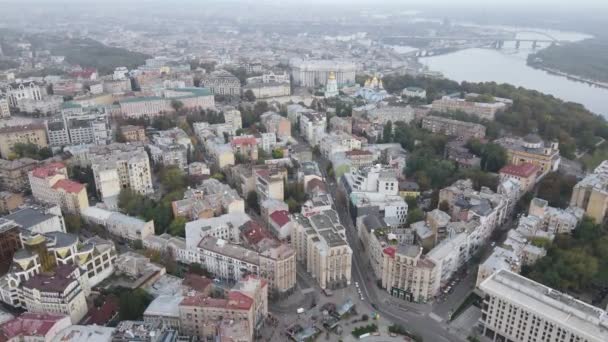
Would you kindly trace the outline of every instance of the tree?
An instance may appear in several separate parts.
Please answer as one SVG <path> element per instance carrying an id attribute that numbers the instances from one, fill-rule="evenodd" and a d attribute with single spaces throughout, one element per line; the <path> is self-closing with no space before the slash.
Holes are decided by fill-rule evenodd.
<path id="1" fill-rule="evenodd" d="M 130 290 L 120 289 L 119 304 L 119 320 L 137 320 L 141 319 L 145 310 L 148 306 L 152 300 L 152 296 L 144 290 L 140 288 L 134 290 Z"/>
<path id="2" fill-rule="evenodd" d="M 38 160 L 43 160 L 52 157 L 52 151 L 47 147 L 40 148 L 40 147 L 32 143 L 17 143 L 13 145 L 12 152 L 14 156 L 13 159 L 17 158 L 21 158 L 25 157 Z"/>
<path id="3" fill-rule="evenodd" d="M 444 200 L 440 202 L 439 206 L 439 210 L 443 211 L 444 212 L 449 212 L 449 207 L 450 209 L 449 203 L 445 200 Z"/>
<path id="4" fill-rule="evenodd" d="M 182 217 L 176 217 L 171 223 L 169 226 L 168 231 L 170 235 L 176 236 L 185 237 L 185 229 L 186 219 Z"/>
<path id="5" fill-rule="evenodd" d="M 409 210 L 408 212 L 407 219 L 407 223 L 408 225 L 413 223 L 416 222 L 424 220 L 425 216 L 424 212 L 419 208 L 414 208 L 413 210 Z"/>
<path id="6" fill-rule="evenodd" d="M 164 190 L 168 192 L 179 191 L 183 190 L 185 188 L 187 181 L 185 173 L 177 166 L 169 166 L 161 169 L 160 176 L 160 180 Z"/>
<path id="7" fill-rule="evenodd" d="M 272 158 L 274 159 L 278 159 L 283 158 L 284 154 L 283 155 L 283 150 L 279 149 L 273 149 L 272 152 Z"/>
<path id="8" fill-rule="evenodd" d="M 83 222 L 82 218 L 78 215 L 72 214 L 66 214 L 64 217 L 66 228 L 69 233 L 74 234 L 78 234 L 82 228 L 83 226 Z"/>
<path id="9" fill-rule="evenodd" d="M 494 172 L 498 172 L 502 167 L 506 165 L 508 159 L 506 150 L 501 146 L 497 144 L 491 143 L 487 143 L 484 147 L 482 151 L 481 160 L 482 169 L 485 171 Z"/>
<path id="10" fill-rule="evenodd" d="M 382 139 L 384 143 L 388 143 L 393 142 L 393 133 L 392 122 L 389 120 L 385 125 L 383 129 Z"/>
<path id="11" fill-rule="evenodd" d="M 256 191 L 250 191 L 247 195 L 247 205 L 250 209 L 259 214 L 260 212 L 260 208 L 258 199 L 258 195 Z"/>
<path id="12" fill-rule="evenodd" d="M 244 92 L 244 96 L 245 100 L 250 102 L 254 102 L 256 99 L 255 95 L 251 89 L 249 89 Z"/>
<path id="13" fill-rule="evenodd" d="M 267 102 L 265 101 L 259 101 L 255 103 L 253 110 L 254 114 L 258 117 L 262 114 L 268 111 L 269 111 L 269 106 Z"/>
<path id="14" fill-rule="evenodd" d="M 171 106 L 174 110 L 174 111 L 178 112 L 184 107 L 184 103 L 183 102 L 179 100 L 174 99 L 172 100 L 171 101 Z"/>

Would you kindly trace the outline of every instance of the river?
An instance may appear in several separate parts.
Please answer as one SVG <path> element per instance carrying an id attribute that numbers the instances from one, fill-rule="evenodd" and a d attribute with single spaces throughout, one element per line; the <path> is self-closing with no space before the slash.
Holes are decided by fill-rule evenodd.
<path id="1" fill-rule="evenodd" d="M 501 50 L 475 48 L 463 50 L 443 55 L 420 58 L 420 62 L 433 71 L 440 71 L 448 78 L 460 82 L 464 81 L 479 82 L 493 81 L 499 83 L 508 83 L 549 94 L 564 100 L 583 104 L 587 109 L 608 118 L 608 89 L 590 85 L 530 67 L 526 63 L 527 55 L 532 52 L 531 43 L 522 44 L 518 51 L 513 44 L 508 44 Z M 557 39 L 574 40 L 585 39 L 585 35 L 566 32 L 561 36 L 559 32 L 551 31 L 551 35 Z M 526 38 L 530 38 L 532 34 L 526 33 Z"/>

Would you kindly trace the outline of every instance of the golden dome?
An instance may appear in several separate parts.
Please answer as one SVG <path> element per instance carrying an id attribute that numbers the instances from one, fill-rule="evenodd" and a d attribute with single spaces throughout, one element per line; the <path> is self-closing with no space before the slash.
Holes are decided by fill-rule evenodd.
<path id="1" fill-rule="evenodd" d="M 333 71 L 332 70 L 329 74 L 329 80 L 334 80 L 336 79 L 335 72 Z"/>

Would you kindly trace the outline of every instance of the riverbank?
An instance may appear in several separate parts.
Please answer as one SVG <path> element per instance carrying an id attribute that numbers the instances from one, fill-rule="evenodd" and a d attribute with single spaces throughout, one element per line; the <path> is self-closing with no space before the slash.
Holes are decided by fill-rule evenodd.
<path id="1" fill-rule="evenodd" d="M 608 83 L 604 82 L 601 82 L 585 78 L 581 76 L 574 75 L 552 68 L 544 66 L 538 63 L 528 62 L 527 61 L 527 65 L 535 69 L 544 71 L 550 74 L 565 77 L 570 80 L 583 83 L 590 85 L 596 86 L 601 88 L 608 89 Z"/>

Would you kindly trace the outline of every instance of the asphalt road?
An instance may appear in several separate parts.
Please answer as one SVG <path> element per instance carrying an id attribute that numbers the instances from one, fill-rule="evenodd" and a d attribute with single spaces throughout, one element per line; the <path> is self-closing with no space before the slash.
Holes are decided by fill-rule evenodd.
<path id="1" fill-rule="evenodd" d="M 401 300 L 393 298 L 385 302 L 386 293 L 377 287 L 372 271 L 368 264 L 367 260 L 363 260 L 363 254 L 361 250 L 355 227 L 349 215 L 348 210 L 345 204 L 340 204 L 335 198 L 337 193 L 338 187 L 334 179 L 327 177 L 326 170 L 328 161 L 321 157 L 315 157 L 315 160 L 324 176 L 328 185 L 330 193 L 334 199 L 336 210 L 339 215 L 341 223 L 345 226 L 347 235 L 348 241 L 353 251 L 352 270 L 352 282 L 358 281 L 366 300 L 366 303 L 370 310 L 375 311 L 396 323 L 402 325 L 423 337 L 425 341 L 441 342 L 464 341 L 461 337 L 449 332 L 446 324 L 438 321 L 429 317 L 426 313 L 422 313 L 414 309 L 405 309 L 401 306 L 390 305 L 391 302 Z M 376 305 L 376 309 L 371 306 L 372 302 Z M 403 301 L 399 304 L 407 304 L 407 302 Z"/>

